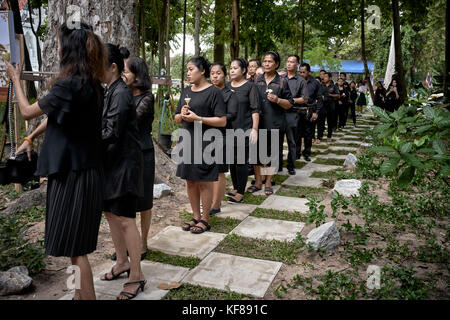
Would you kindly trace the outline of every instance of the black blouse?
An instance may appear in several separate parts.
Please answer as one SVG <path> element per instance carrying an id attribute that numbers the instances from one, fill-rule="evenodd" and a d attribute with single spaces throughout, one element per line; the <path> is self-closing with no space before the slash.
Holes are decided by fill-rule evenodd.
<path id="1" fill-rule="evenodd" d="M 140 197 L 143 196 L 143 157 L 140 144 L 136 118 L 137 116 L 132 94 L 130 90 L 120 76 L 108 89 L 105 98 L 102 123 L 102 136 L 104 147 L 103 157 L 105 182 L 104 184 L 105 200 L 114 199 L 128 194 Z"/>
<path id="2" fill-rule="evenodd" d="M 235 120 L 233 121 L 232 126 L 233 129 L 243 129 L 245 133 L 245 131 L 252 128 L 253 124 L 252 113 L 260 113 L 260 103 L 259 96 L 255 82 L 247 80 L 247 82 L 242 85 L 238 87 L 233 87 L 230 82 L 227 85 L 228 88 L 232 90 L 235 94 L 237 98 L 239 107 L 237 116 Z"/>
<path id="3" fill-rule="evenodd" d="M 95 88 L 91 82 L 83 80 L 80 76 L 75 75 L 57 80 L 48 94 L 38 101 L 38 105 L 48 117 L 46 132 L 41 152 L 38 161 L 36 174 L 43 176 L 62 172 L 77 171 L 101 167 L 101 121 L 103 102 L 102 87 Z"/>
<path id="4" fill-rule="evenodd" d="M 269 129 L 281 129 L 283 124 L 285 109 L 280 106 L 276 103 L 270 102 L 267 97 L 267 90 L 271 89 L 273 94 L 277 95 L 281 99 L 285 99 L 289 101 L 294 106 L 294 102 L 286 79 L 282 79 L 280 75 L 276 73 L 274 78 L 267 86 L 265 78 L 265 74 L 260 75 L 256 80 L 256 86 L 257 86 L 261 103 L 261 113 L 260 128 Z"/>
<path id="5" fill-rule="evenodd" d="M 141 145 L 142 150 L 150 150 L 154 148 L 151 134 L 152 130 L 152 125 L 154 118 L 154 97 L 151 91 L 149 91 L 140 95 L 134 96 L 134 103 L 136 107 L 137 121 L 138 128 L 139 134 L 139 138 Z"/>
<path id="6" fill-rule="evenodd" d="M 224 87 L 221 91 L 224 102 L 226 107 L 226 111 L 227 121 L 226 129 L 231 129 L 233 128 L 232 124 L 235 119 L 237 118 L 239 105 L 238 100 L 234 91 L 226 87 Z"/>

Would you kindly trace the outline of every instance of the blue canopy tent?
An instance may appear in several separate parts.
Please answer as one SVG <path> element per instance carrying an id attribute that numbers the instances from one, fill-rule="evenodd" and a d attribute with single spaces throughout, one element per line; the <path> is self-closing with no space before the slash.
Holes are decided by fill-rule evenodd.
<path id="1" fill-rule="evenodd" d="M 343 60 L 342 59 L 340 68 L 337 70 L 330 69 L 324 68 L 318 65 L 311 66 L 311 71 L 314 72 L 322 70 L 320 69 L 324 69 L 328 72 L 337 73 L 346 72 L 344 73 L 357 74 L 363 74 L 364 72 L 364 65 L 363 61 L 351 60 Z M 374 63 L 370 61 L 367 61 L 368 68 L 370 73 L 374 68 Z M 327 64 L 325 60 L 325 65 Z"/>

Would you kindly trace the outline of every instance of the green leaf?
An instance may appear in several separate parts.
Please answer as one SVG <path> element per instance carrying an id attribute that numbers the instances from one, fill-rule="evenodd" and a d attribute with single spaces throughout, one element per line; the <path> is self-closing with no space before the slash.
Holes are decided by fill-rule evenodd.
<path id="1" fill-rule="evenodd" d="M 436 121 L 437 126 L 440 128 L 450 127 L 450 119 L 441 119 L 443 120 Z"/>
<path id="2" fill-rule="evenodd" d="M 436 152 L 432 149 L 428 148 L 422 148 L 416 151 L 419 153 L 430 154 L 432 154 Z"/>
<path id="3" fill-rule="evenodd" d="M 392 172 L 397 169 L 398 164 L 400 159 L 396 159 L 392 158 L 384 162 L 380 168 L 380 172 L 384 175 L 385 175 Z"/>
<path id="4" fill-rule="evenodd" d="M 446 165 L 447 166 L 443 166 L 439 172 L 439 176 L 440 175 L 444 177 L 448 177 L 450 174 L 450 166 Z"/>
<path id="5" fill-rule="evenodd" d="M 404 123 L 415 122 L 415 119 L 417 118 L 413 117 L 406 117 L 402 119 L 400 119 L 400 122 Z"/>
<path id="6" fill-rule="evenodd" d="M 398 179 L 398 184 L 400 187 L 404 187 L 408 185 L 411 182 L 415 172 L 415 168 L 410 166 L 407 166 L 407 167 L 403 169 Z"/>
<path id="7" fill-rule="evenodd" d="M 391 127 L 391 123 L 385 123 L 377 125 L 374 129 L 374 133 L 378 134 L 379 133 L 383 132 Z"/>
<path id="8" fill-rule="evenodd" d="M 434 119 L 436 115 L 435 116 L 435 111 L 433 110 L 434 109 L 428 106 L 425 106 L 423 109 L 424 114 L 427 118 L 432 119 Z"/>
<path id="9" fill-rule="evenodd" d="M 422 146 L 428 138 L 428 135 L 426 135 L 422 137 L 419 140 L 415 139 L 414 141 L 414 145 L 418 147 Z"/>
<path id="10" fill-rule="evenodd" d="M 404 134 L 405 132 L 406 134 L 406 126 L 402 124 L 401 123 L 398 127 L 398 130 L 399 132 Z"/>
<path id="11" fill-rule="evenodd" d="M 375 146 L 371 148 L 373 149 L 371 150 L 374 150 L 376 152 L 396 152 L 398 151 L 394 148 L 390 146 Z"/>
<path id="12" fill-rule="evenodd" d="M 425 132 L 431 129 L 432 127 L 433 129 L 433 125 L 425 125 L 423 126 L 422 126 L 416 129 L 415 132 L 416 134 L 420 134 Z"/>
<path id="13" fill-rule="evenodd" d="M 400 148 L 400 152 L 403 153 L 408 153 L 410 152 L 412 147 L 412 143 L 411 142 L 407 142 L 409 143 L 402 144 Z"/>
<path id="14" fill-rule="evenodd" d="M 450 161 L 450 155 L 446 154 L 436 154 L 431 157 L 431 159 L 441 161 Z"/>
<path id="15" fill-rule="evenodd" d="M 390 129 L 383 131 L 385 132 L 380 133 L 379 137 L 382 138 L 384 138 L 390 136 L 395 132 L 395 128 L 388 128 Z"/>
<path id="16" fill-rule="evenodd" d="M 372 107 L 371 109 L 374 114 L 378 117 L 384 122 L 391 122 L 391 120 L 389 116 L 386 112 L 386 111 L 378 107 Z"/>
<path id="17" fill-rule="evenodd" d="M 409 164 L 412 166 L 421 168 L 419 167 L 423 166 L 423 165 L 420 159 L 416 156 L 412 154 L 406 153 L 402 153 L 401 155 L 404 160 Z"/>
<path id="18" fill-rule="evenodd" d="M 433 149 L 439 154 L 444 154 L 446 151 L 446 147 L 444 142 L 440 139 L 434 139 L 433 142 Z"/>

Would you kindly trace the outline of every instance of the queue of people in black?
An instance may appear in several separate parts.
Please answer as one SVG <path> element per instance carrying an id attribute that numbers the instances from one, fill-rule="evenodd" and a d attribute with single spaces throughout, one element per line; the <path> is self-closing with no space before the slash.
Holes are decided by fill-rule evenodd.
<path id="1" fill-rule="evenodd" d="M 128 50 L 112 44 L 104 45 L 89 25 L 82 23 L 80 28 L 72 29 L 63 24 L 58 33 L 59 73 L 46 96 L 30 105 L 20 85 L 20 71 L 7 62 L 7 72 L 14 84 L 21 114 L 28 120 L 46 114 L 47 118 L 27 138 L 17 151 L 31 153 L 33 139 L 46 132 L 38 164 L 37 175 L 48 176 L 45 235 L 46 253 L 53 256 L 67 256 L 80 269 L 81 287 L 75 290 L 74 299 L 95 299 L 92 272 L 87 255 L 96 250 L 101 214 L 105 213 L 110 229 L 115 251 L 111 259 L 117 261 L 109 272 L 101 276 L 101 281 L 114 281 L 126 272 L 129 278 L 116 299 L 132 299 L 145 288 L 146 281 L 140 265 L 147 252 L 147 241 L 152 213 L 155 166 L 154 148 L 151 133 L 154 116 L 154 99 L 151 89 L 151 81 L 145 61 L 137 57 L 131 57 Z M 302 157 L 309 162 L 313 142 L 321 143 L 327 122 L 327 138 L 331 140 L 333 132 L 346 127 L 349 109 L 356 127 L 356 106 L 365 106 L 365 86 L 361 83 L 358 88 L 353 80 L 349 85 L 343 72 L 335 85 L 330 74 L 322 70 L 319 78 L 313 78 L 309 64 L 301 63 L 298 55 L 288 55 L 286 62 L 286 74 L 280 76 L 281 57 L 276 51 L 267 51 L 261 60 L 232 59 L 229 69 L 222 63 L 210 64 L 204 57 L 192 57 L 186 65 L 189 86 L 182 91 L 175 114 L 175 121 L 192 135 L 179 139 L 194 139 L 195 122 L 200 123 L 203 133 L 212 128 L 218 128 L 224 136 L 227 129 L 248 132 L 242 141 L 244 153 L 239 154 L 236 139 L 232 156 L 227 154 L 226 142 L 223 146 L 224 161 L 220 164 L 195 161 L 194 147 L 190 152 L 192 162 L 178 164 L 176 175 L 186 180 L 187 192 L 194 217 L 182 226 L 182 230 L 197 234 L 210 230 L 209 217 L 220 212 L 224 195 L 232 205 L 242 203 L 246 192 L 253 193 L 262 190 L 267 195 L 273 194 L 272 178 L 283 166 L 283 144 L 285 135 L 288 143 L 287 170 L 290 175 L 295 175 L 295 162 Z M 261 129 L 267 129 L 269 134 L 265 143 L 268 148 L 268 155 L 278 157 L 278 167 L 259 158 L 250 159 L 250 145 L 261 147 L 259 133 Z M 375 103 L 384 104 L 400 96 L 395 80 L 386 94 L 378 85 Z M 233 187 L 227 193 L 225 174 L 230 171 Z M 279 139 L 279 150 L 269 150 L 272 139 Z M 248 176 L 252 170 L 255 177 L 253 184 L 247 188 Z M 212 144 L 214 141 L 201 141 L 202 152 Z M 136 226 L 136 212 L 140 212 L 141 233 Z"/>

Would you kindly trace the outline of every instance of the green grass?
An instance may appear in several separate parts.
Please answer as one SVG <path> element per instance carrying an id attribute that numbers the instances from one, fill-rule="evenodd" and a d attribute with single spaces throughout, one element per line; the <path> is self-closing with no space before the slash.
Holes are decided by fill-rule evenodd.
<path id="1" fill-rule="evenodd" d="M 293 186 L 289 186 L 283 185 L 276 193 L 276 195 L 301 198 L 325 196 L 328 192 L 325 188 L 321 187 L 315 188 L 315 187 Z"/>
<path id="2" fill-rule="evenodd" d="M 314 171 L 311 175 L 310 177 L 313 178 L 332 179 L 337 179 L 338 177 L 338 173 L 342 172 L 342 170 L 338 169 L 334 170 L 326 171 L 325 172 L 321 171 Z"/>
<path id="3" fill-rule="evenodd" d="M 295 161 L 294 166 L 296 169 L 300 169 L 304 167 L 307 163 L 308 162 Z M 283 167 L 287 167 L 287 160 L 283 160 Z"/>
<path id="4" fill-rule="evenodd" d="M 22 210 L 19 214 L 21 218 L 22 219 L 27 223 L 31 223 L 40 222 L 44 220 L 45 218 L 45 213 L 46 209 L 47 208 L 43 207 L 38 206 L 40 207 L 34 207 L 28 210 Z"/>
<path id="5" fill-rule="evenodd" d="M 320 149 L 327 149 L 329 146 L 325 144 L 313 144 L 313 148 Z"/>
<path id="6" fill-rule="evenodd" d="M 295 261 L 302 250 L 301 246 L 297 242 L 293 242 L 270 240 L 262 240 L 243 237 L 235 234 L 230 234 L 223 240 L 219 244 L 214 251 L 222 253 L 252 258 L 282 262 L 286 264 L 295 264 Z"/>
<path id="7" fill-rule="evenodd" d="M 212 288 L 208 288 L 200 286 L 190 285 L 192 284 L 183 283 L 179 288 L 170 290 L 163 300 L 235 300 L 252 299 L 251 297 L 246 295 L 237 293 L 230 291 L 224 291 Z"/>
<path id="8" fill-rule="evenodd" d="M 277 185 L 281 185 L 284 181 L 288 179 L 290 177 L 287 175 L 274 175 L 272 178 L 272 182 L 273 182 Z"/>
<path id="9" fill-rule="evenodd" d="M 210 231 L 212 232 L 219 233 L 224 233 L 226 234 L 233 230 L 241 221 L 239 220 L 228 217 L 224 218 L 221 218 L 217 216 L 213 215 L 214 216 L 210 216 L 209 223 L 211 227 Z M 188 222 L 193 217 L 192 213 L 189 212 L 185 210 L 184 210 L 180 212 L 180 216 L 183 220 L 181 226 L 185 224 L 185 222 Z"/>
<path id="10" fill-rule="evenodd" d="M 255 195 L 251 193 L 246 192 L 244 195 L 244 199 L 243 203 L 246 204 L 260 205 L 261 204 L 266 200 L 267 196 L 263 195 Z M 264 191 L 264 188 L 263 189 Z"/>
<path id="11" fill-rule="evenodd" d="M 329 158 L 331 159 L 316 158 L 313 163 L 320 164 L 329 165 L 342 166 L 344 162 L 344 159 L 337 159 Z"/>
<path id="12" fill-rule="evenodd" d="M 156 262 L 178 266 L 179 266 L 191 269 L 197 266 L 201 261 L 202 260 L 196 257 L 185 257 L 170 255 L 164 253 L 160 251 L 158 251 L 148 250 L 145 258 L 146 260 L 150 260 Z"/>
<path id="13" fill-rule="evenodd" d="M 349 155 L 347 154 L 352 152 L 351 151 L 343 150 L 327 150 L 327 151 L 320 153 L 323 155 L 329 154 L 344 155 Z M 342 161 L 344 161 L 343 159 Z M 343 162 L 342 163 L 343 165 Z"/>
<path id="14" fill-rule="evenodd" d="M 339 147 L 348 147 L 359 148 L 360 146 L 360 144 L 354 143 L 339 143 L 338 141 L 334 143 L 334 146 Z"/>
<path id="15" fill-rule="evenodd" d="M 306 222 L 307 218 L 307 216 L 301 213 L 296 211 L 292 212 L 291 211 L 270 209 L 257 208 L 249 215 L 260 218 L 274 219 L 290 221 L 305 222 Z"/>

